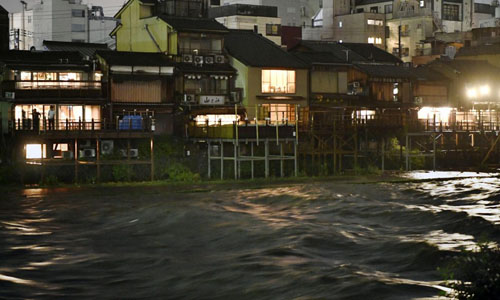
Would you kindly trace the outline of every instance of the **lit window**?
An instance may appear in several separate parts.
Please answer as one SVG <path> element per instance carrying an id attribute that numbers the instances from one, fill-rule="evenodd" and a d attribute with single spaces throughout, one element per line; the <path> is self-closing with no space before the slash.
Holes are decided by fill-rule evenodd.
<path id="1" fill-rule="evenodd" d="M 295 106 L 288 104 L 262 104 L 261 113 L 260 111 L 259 116 L 264 116 L 262 117 L 267 118 L 272 122 L 295 122 Z"/>
<path id="2" fill-rule="evenodd" d="M 295 93 L 295 71 L 277 70 L 262 70 L 262 93 Z"/>
<path id="3" fill-rule="evenodd" d="M 219 115 L 211 114 L 209 115 L 197 115 L 195 119 L 197 125 L 206 125 L 208 121 L 208 126 L 217 125 L 230 125 L 236 122 L 240 119 L 239 115 L 229 114 L 223 115 Z"/>
<path id="4" fill-rule="evenodd" d="M 281 25 L 277 24 L 266 24 L 266 35 L 271 36 L 280 36 L 281 34 Z"/>
<path id="5" fill-rule="evenodd" d="M 343 26 L 343 22 L 341 21 L 339 21 L 339 28 L 342 28 Z"/>
<path id="6" fill-rule="evenodd" d="M 374 44 L 375 42 L 375 37 L 368 37 L 368 43 L 370 44 Z"/>
<path id="7" fill-rule="evenodd" d="M 384 24 L 383 25 L 383 20 L 371 19 L 367 19 L 367 23 L 368 25 L 383 26 Z"/>
<path id="8" fill-rule="evenodd" d="M 382 39 L 378 37 L 375 39 L 375 43 L 379 45 L 382 44 Z"/>
<path id="9" fill-rule="evenodd" d="M 26 159 L 41 159 L 43 153 L 43 158 L 46 158 L 46 145 L 44 144 L 26 144 Z"/>
<path id="10" fill-rule="evenodd" d="M 419 3 L 420 8 L 424 8 L 425 6 L 425 0 L 420 0 Z"/>
<path id="11" fill-rule="evenodd" d="M 343 40 L 339 40 L 339 43 L 343 43 Z"/>

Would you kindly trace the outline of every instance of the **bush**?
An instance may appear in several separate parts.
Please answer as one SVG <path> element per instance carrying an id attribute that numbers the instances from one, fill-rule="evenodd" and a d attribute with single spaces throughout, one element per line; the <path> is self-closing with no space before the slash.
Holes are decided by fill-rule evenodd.
<path id="1" fill-rule="evenodd" d="M 55 186 L 59 184 L 59 180 L 58 180 L 57 176 L 53 175 L 49 175 L 49 176 L 44 177 L 42 181 L 41 179 L 40 185 L 47 186 Z"/>
<path id="2" fill-rule="evenodd" d="M 114 165 L 112 171 L 114 180 L 119 182 L 126 181 L 128 180 L 128 176 L 129 168 L 127 165 Z"/>
<path id="3" fill-rule="evenodd" d="M 163 174 L 163 178 L 165 178 L 169 180 L 169 181 L 182 182 L 195 182 L 200 181 L 200 175 L 196 173 L 191 172 L 187 167 L 179 163 L 173 163 L 165 168 Z"/>
<path id="4" fill-rule="evenodd" d="M 455 257 L 452 261 L 443 271 L 443 275 L 447 281 L 447 285 L 455 290 L 454 297 L 459 300 L 472 299 L 491 300 L 496 299 L 500 299 L 500 250 L 498 246 L 492 247 L 487 243 L 481 243 L 477 245 L 479 251 L 475 252 L 467 251 L 463 251 L 459 256 Z"/>

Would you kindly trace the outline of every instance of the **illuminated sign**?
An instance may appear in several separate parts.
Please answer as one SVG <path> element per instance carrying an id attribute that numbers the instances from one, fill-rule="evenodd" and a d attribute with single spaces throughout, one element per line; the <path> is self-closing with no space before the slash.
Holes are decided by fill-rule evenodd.
<path id="1" fill-rule="evenodd" d="M 225 96 L 205 95 L 201 95 L 199 99 L 201 99 L 199 101 L 200 105 L 224 105 L 225 101 Z"/>

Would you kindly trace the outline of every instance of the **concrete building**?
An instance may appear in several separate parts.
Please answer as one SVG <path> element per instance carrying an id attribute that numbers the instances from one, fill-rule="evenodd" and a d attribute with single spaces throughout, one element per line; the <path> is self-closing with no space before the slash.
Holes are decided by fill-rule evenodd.
<path id="1" fill-rule="evenodd" d="M 446 0 L 441 2 L 437 0 L 414 0 L 406 1 L 396 0 L 392 1 L 382 0 L 323 0 L 323 8 L 317 13 L 313 22 L 314 27 L 303 31 L 304 39 L 350 42 L 359 42 L 364 40 L 401 57 L 403 61 L 410 62 L 414 56 L 430 51 L 432 44 L 428 41 L 433 39 L 437 33 L 449 33 L 469 31 L 474 28 L 497 25 L 499 13 L 498 2 L 478 3 L 472 0 Z"/>
<path id="2" fill-rule="evenodd" d="M 209 13 L 209 18 L 214 18 L 229 29 L 237 29 L 252 30 L 258 33 L 272 41 L 278 45 L 282 45 L 281 30 L 281 20 L 278 16 L 278 11 L 277 7 L 251 5 L 243 4 L 232 4 L 223 6 L 210 8 Z"/>
<path id="3" fill-rule="evenodd" d="M 220 0 L 220 5 L 241 4 L 273 6 L 278 8 L 278 17 L 281 18 L 281 24 L 285 26 L 298 26 L 309 27 L 311 24 L 311 19 L 320 8 L 321 0 Z"/>
<path id="4" fill-rule="evenodd" d="M 34 49 L 38 50 L 42 49 L 44 40 L 73 42 L 105 42 L 109 45 L 115 44 L 109 36 L 109 34 L 116 25 L 116 19 L 105 17 L 101 7 L 91 7 L 90 9 L 80 0 L 40 0 L 30 6 L 24 4 L 23 11 L 13 14 L 10 25 L 11 33 L 10 49 L 14 49 L 27 50 Z"/>
<path id="5" fill-rule="evenodd" d="M 8 48 L 9 42 L 9 14 L 7 10 L 5 10 L 1 5 L 0 7 L 0 51 L 6 51 L 10 48 Z"/>

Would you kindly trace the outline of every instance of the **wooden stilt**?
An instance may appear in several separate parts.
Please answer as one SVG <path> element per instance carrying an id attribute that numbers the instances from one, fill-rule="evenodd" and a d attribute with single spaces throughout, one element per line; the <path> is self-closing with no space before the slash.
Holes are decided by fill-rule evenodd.
<path id="1" fill-rule="evenodd" d="M 96 141 L 96 181 L 99 182 L 100 182 L 101 177 L 100 158 L 101 146 L 101 142 L 100 138 L 97 138 Z"/>
<path id="2" fill-rule="evenodd" d="M 207 164 L 208 162 L 208 179 L 211 179 L 211 145 L 210 141 L 208 141 L 207 150 L 207 155 L 208 159 Z"/>
<path id="3" fill-rule="evenodd" d="M 265 178 L 268 178 L 269 176 L 269 142 L 267 138 L 265 141 Z"/>
<path id="4" fill-rule="evenodd" d="M 151 163 L 151 181 L 154 181 L 155 177 L 155 167 L 154 150 L 154 139 L 152 136 L 150 139 L 150 151 Z"/>
<path id="5" fill-rule="evenodd" d="M 284 146 L 283 141 L 280 145 L 280 173 L 281 177 L 284 177 Z"/>
<path id="6" fill-rule="evenodd" d="M 220 159 L 221 175 L 221 180 L 225 179 L 224 178 L 224 145 L 222 141 L 220 141 Z"/>
<path id="7" fill-rule="evenodd" d="M 254 155 L 254 144 L 255 143 L 251 142 L 251 158 L 252 156 L 251 165 L 251 178 L 254 179 L 254 159 L 253 161 Z"/>

